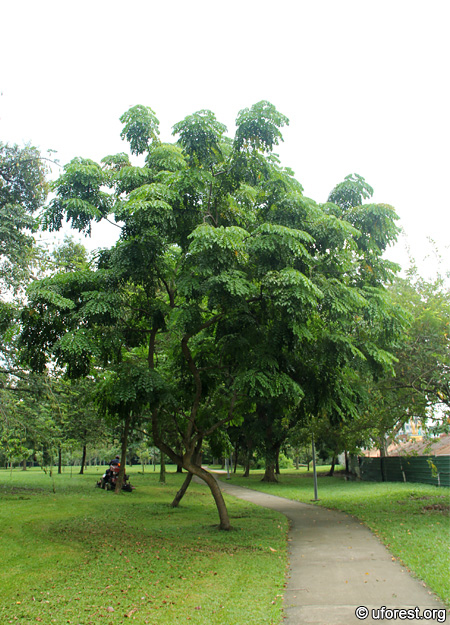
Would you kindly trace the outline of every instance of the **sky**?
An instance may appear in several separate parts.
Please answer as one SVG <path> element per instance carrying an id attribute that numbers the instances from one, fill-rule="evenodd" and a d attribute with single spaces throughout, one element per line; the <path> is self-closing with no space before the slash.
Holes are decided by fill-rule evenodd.
<path id="1" fill-rule="evenodd" d="M 450 7 L 448 0 L 229 0 L 225 3 L 202 0 L 127 0 L 79 0 L 75 3 L 58 0 L 16 0 L 2 5 L 0 32 L 0 141 L 19 144 L 30 143 L 43 150 L 53 149 L 63 165 L 76 156 L 99 160 L 104 156 L 129 149 L 120 138 L 120 115 L 136 103 L 151 106 L 160 121 L 161 139 L 172 140 L 171 126 L 199 109 L 211 109 L 233 136 L 237 112 L 261 100 L 270 100 L 291 122 L 283 131 L 284 143 L 277 147 L 283 165 L 292 167 L 307 196 L 324 203 L 333 187 L 351 173 L 359 173 L 375 190 L 373 201 L 394 205 L 405 233 L 387 256 L 404 267 L 408 265 L 407 244 L 422 274 L 431 275 L 437 267 L 430 237 L 442 258 L 441 271 L 450 270 L 450 194 L 448 190 L 450 163 L 450 95 L 449 80 L 450 38 L 448 34 Z M 101 225 L 95 229 L 89 248 L 111 244 L 118 228 Z"/>

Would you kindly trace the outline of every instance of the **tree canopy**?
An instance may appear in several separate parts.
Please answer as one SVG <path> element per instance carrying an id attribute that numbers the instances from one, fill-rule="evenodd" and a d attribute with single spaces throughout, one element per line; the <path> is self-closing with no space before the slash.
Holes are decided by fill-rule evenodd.
<path id="1" fill-rule="evenodd" d="M 124 422 L 124 433 L 141 421 L 150 421 L 155 444 L 175 463 L 206 481 L 215 497 L 223 530 L 230 527 L 226 508 L 214 478 L 197 461 L 203 440 L 231 424 L 238 425 L 249 419 L 256 423 L 269 465 L 291 426 L 314 415 L 326 414 L 333 420 L 353 419 L 368 396 L 364 381 L 392 372 L 395 361 L 392 350 L 402 331 L 403 317 L 387 295 L 386 287 L 397 267 L 383 258 L 384 250 L 397 239 L 396 211 L 387 204 L 362 203 L 372 196 L 372 188 L 356 173 L 337 185 L 323 205 L 305 196 L 291 169 L 283 167 L 273 149 L 282 139 L 281 130 L 289 120 L 265 100 L 238 113 L 234 140 L 211 111 L 199 110 L 173 126 L 174 143 L 159 140 L 159 123 L 151 108 L 137 105 L 122 116 L 122 138 L 129 142 L 131 154 L 144 155 L 145 165 L 133 166 L 126 154 L 108 155 L 99 163 L 80 158 L 72 160 L 52 186 L 55 195 L 45 211 L 43 224 L 50 230 L 60 230 L 65 219 L 78 231 L 90 234 L 92 220 L 113 219 L 121 226 L 121 237 L 113 247 L 98 254 L 95 263 L 59 273 L 29 286 L 29 306 L 22 312 L 22 358 L 36 371 L 44 371 L 50 361 L 65 369 L 69 378 L 88 376 L 97 379 L 98 400 L 105 414 Z"/>

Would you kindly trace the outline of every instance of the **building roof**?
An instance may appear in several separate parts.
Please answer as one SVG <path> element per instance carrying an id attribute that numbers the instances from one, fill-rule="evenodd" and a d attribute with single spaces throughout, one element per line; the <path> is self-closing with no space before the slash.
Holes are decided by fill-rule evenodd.
<path id="1" fill-rule="evenodd" d="M 421 455 L 431 455 L 435 456 L 450 455 L 450 435 L 443 434 L 438 438 L 430 440 L 411 440 L 406 442 L 394 443 L 388 446 L 387 454 L 388 456 Z M 372 449 L 363 451 L 363 455 L 367 457 L 379 457 L 381 452 L 377 449 Z"/>

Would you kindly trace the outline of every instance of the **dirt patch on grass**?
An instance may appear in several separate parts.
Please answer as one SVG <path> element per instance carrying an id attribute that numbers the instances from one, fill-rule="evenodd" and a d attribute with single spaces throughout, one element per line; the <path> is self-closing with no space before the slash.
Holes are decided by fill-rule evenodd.
<path id="1" fill-rule="evenodd" d="M 446 515 L 450 516 L 450 504 L 436 503 L 435 504 L 431 504 L 423 507 L 422 510 L 423 513 L 431 512 L 435 511 L 440 512 Z"/>
<path id="2" fill-rule="evenodd" d="M 0 488 L 0 497 L 3 499 L 30 499 L 34 495 L 50 495 L 49 491 L 45 489 L 41 488 L 8 486 L 4 485 L 4 486 Z"/>

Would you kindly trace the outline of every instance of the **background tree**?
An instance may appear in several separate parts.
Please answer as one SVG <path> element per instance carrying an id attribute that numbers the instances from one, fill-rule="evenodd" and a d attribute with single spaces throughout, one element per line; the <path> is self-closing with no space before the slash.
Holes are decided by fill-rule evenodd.
<path id="1" fill-rule="evenodd" d="M 37 224 L 36 217 L 46 198 L 48 188 L 45 177 L 47 170 L 38 150 L 30 145 L 21 148 L 16 145 L 11 145 L 0 143 L 0 293 L 3 301 L 5 291 L 9 290 L 15 292 L 27 281 L 33 264 L 35 245 L 32 234 L 37 230 Z"/>
<path id="2" fill-rule="evenodd" d="M 372 397 L 372 421 L 375 429 L 373 439 L 379 447 L 382 456 L 386 455 L 389 443 L 394 441 L 403 426 L 411 419 L 420 419 L 425 430 L 427 426 L 433 431 L 444 431 L 448 428 L 450 365 L 449 336 L 450 314 L 450 294 L 444 277 L 438 274 L 433 280 L 426 280 L 418 274 L 413 264 L 404 278 L 397 278 L 391 289 L 391 297 L 403 308 L 408 319 L 408 328 L 397 343 L 394 353 L 396 360 L 394 367 L 396 376 L 392 378 L 381 377 L 373 388 Z"/>

